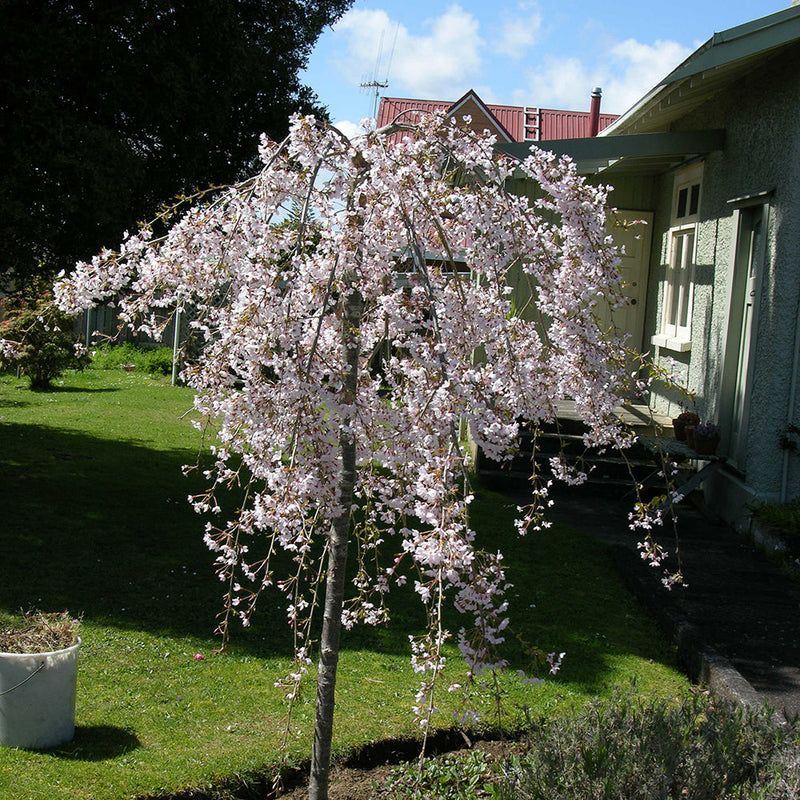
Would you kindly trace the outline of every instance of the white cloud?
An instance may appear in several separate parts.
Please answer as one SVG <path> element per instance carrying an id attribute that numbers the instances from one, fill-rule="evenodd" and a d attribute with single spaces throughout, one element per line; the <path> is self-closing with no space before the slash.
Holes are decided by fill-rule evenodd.
<path id="1" fill-rule="evenodd" d="M 528 88 L 514 91 L 514 102 L 520 105 L 581 110 L 588 108 L 592 89 L 592 79 L 586 66 L 577 58 L 564 58 L 546 57 L 543 64 L 532 68 L 528 73 Z"/>
<path id="2" fill-rule="evenodd" d="M 606 53 L 610 58 L 592 68 L 579 58 L 546 58 L 542 64 L 529 70 L 527 88 L 514 91 L 514 101 L 523 104 L 588 111 L 592 89 L 600 86 L 603 90 L 602 111 L 609 113 L 622 113 L 627 110 L 691 53 L 690 49 L 672 41 L 657 40 L 651 45 L 629 39 L 612 46 Z"/>
<path id="3" fill-rule="evenodd" d="M 613 100 L 614 108 L 621 112 L 629 108 L 648 91 L 691 54 L 692 50 L 673 41 L 658 40 L 651 45 L 643 44 L 631 38 L 614 46 L 611 51 L 614 63 L 622 67 L 622 74 L 609 80 L 608 87 L 609 103 Z"/>
<path id="4" fill-rule="evenodd" d="M 571 39 L 571 53 L 547 55 L 551 21 L 541 13 L 539 5 L 531 0 L 519 0 L 513 5 L 495 10 L 484 41 L 477 16 L 456 4 L 410 31 L 383 10 L 352 9 L 333 28 L 335 56 L 331 67 L 341 73 L 355 95 L 361 82 L 388 78 L 389 84 L 380 94 L 428 99 L 455 100 L 471 87 L 487 102 L 512 102 L 519 105 L 588 110 L 593 87 L 603 88 L 602 112 L 623 113 L 689 55 L 692 50 L 668 39 L 645 43 L 632 38 L 621 41 L 589 21 Z"/>
<path id="5" fill-rule="evenodd" d="M 335 127 L 351 140 L 357 137 L 364 135 L 365 131 L 361 125 L 348 120 L 341 120 L 333 123 L 333 127 Z"/>
<path id="6" fill-rule="evenodd" d="M 516 60 L 522 58 L 538 40 L 542 24 L 542 16 L 538 12 L 521 17 L 507 13 L 503 15 L 501 24 L 497 30 L 491 45 L 492 52 L 496 55 L 506 56 Z"/>
<path id="7" fill-rule="evenodd" d="M 427 35 L 412 35 L 406 27 L 391 20 L 385 11 L 354 10 L 347 13 L 334 28 L 334 35 L 345 39 L 346 53 L 339 65 L 346 78 L 355 84 L 375 77 L 383 81 L 386 73 L 373 76 L 382 36 L 384 61 L 388 60 L 387 52 L 395 40 L 394 51 L 389 72 L 389 95 L 455 100 L 469 88 L 472 81 L 480 75 L 483 41 L 479 35 L 479 24 L 477 19 L 457 5 L 452 5 L 444 14 L 426 22 Z"/>

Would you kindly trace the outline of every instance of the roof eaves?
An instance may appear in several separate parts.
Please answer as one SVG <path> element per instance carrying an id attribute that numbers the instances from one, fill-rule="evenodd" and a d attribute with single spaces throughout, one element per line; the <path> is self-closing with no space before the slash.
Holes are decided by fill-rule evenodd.
<path id="1" fill-rule="evenodd" d="M 665 79 L 664 83 L 672 83 L 713 68 L 725 65 L 753 55 L 760 54 L 800 39 L 800 7 L 794 6 L 760 19 L 716 34 Z"/>
<path id="2" fill-rule="evenodd" d="M 663 133 L 649 133 L 543 141 L 534 143 L 526 142 L 496 145 L 496 149 L 521 160 L 528 156 L 532 145 L 552 152 L 558 156 L 569 156 L 575 163 L 580 173 L 600 173 L 612 167 L 620 168 L 623 163 L 635 168 L 638 163 L 658 171 L 695 156 L 722 149 L 724 145 L 725 130 L 713 129 L 709 130 Z"/>

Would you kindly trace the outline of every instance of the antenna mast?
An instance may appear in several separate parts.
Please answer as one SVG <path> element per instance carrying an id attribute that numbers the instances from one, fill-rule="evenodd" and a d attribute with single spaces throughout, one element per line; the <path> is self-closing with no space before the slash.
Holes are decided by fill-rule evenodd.
<path id="1" fill-rule="evenodd" d="M 377 111 L 380 89 L 388 87 L 388 81 L 379 81 L 373 78 L 373 80 L 361 83 L 360 85 L 362 89 L 370 90 L 374 89 L 374 94 L 371 118 L 375 119 L 377 115 Z"/>
<path id="2" fill-rule="evenodd" d="M 399 24 L 395 27 L 395 31 L 392 48 L 389 58 L 384 79 L 382 81 L 378 79 L 379 72 L 382 59 L 382 50 L 385 31 L 381 32 L 378 51 L 375 68 L 372 79 L 363 81 L 360 85 L 361 88 L 370 92 L 374 89 L 373 105 L 371 115 L 372 119 L 376 119 L 380 94 L 380 89 L 384 89 L 388 87 L 388 81 L 389 73 L 397 39 L 399 28 Z"/>

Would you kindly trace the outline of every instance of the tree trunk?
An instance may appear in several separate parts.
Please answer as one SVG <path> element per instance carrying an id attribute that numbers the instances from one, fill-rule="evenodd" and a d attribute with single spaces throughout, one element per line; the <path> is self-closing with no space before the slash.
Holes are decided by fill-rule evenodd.
<path id="1" fill-rule="evenodd" d="M 347 416 L 342 420 L 339 433 L 340 460 L 336 503 L 343 512 L 333 520 L 330 536 L 323 622 L 318 669 L 314 740 L 309 785 L 309 800 L 327 800 L 335 698 L 335 685 L 338 660 L 350 521 L 356 466 L 356 442 L 351 428 L 352 416 Z M 342 313 L 342 337 L 346 358 L 346 372 L 344 376 L 344 403 L 354 404 L 357 388 L 359 349 L 359 330 L 363 301 L 360 293 L 353 291 L 344 299 Z"/>

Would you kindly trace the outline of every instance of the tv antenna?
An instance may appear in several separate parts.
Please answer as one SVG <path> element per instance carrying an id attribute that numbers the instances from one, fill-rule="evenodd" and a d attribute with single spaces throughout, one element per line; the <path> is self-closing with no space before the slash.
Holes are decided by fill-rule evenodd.
<path id="1" fill-rule="evenodd" d="M 385 30 L 381 32 L 375 68 L 371 79 L 361 81 L 360 87 L 370 93 L 374 90 L 373 101 L 371 115 L 372 119 L 376 119 L 380 93 L 380 89 L 386 89 L 389 85 L 388 78 L 399 29 L 399 22 L 395 28 L 393 42 L 383 80 L 379 79 L 380 70 L 383 50 L 383 45 Z"/>

